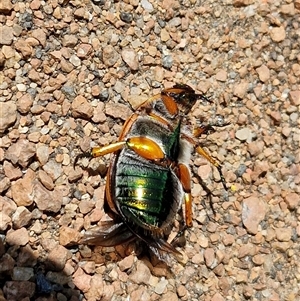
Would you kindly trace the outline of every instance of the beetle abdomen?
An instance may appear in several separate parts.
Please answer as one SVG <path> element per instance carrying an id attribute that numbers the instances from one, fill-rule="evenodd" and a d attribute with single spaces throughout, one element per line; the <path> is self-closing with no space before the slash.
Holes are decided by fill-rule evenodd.
<path id="1" fill-rule="evenodd" d="M 138 225 L 143 228 L 148 230 L 153 227 L 160 227 L 165 222 L 168 215 L 173 212 L 173 206 L 179 204 L 181 196 L 173 193 L 177 191 L 178 180 L 172 176 L 172 172 L 169 168 L 163 167 L 140 157 L 130 150 L 126 149 L 119 154 L 117 161 L 118 167 L 115 174 L 115 190 L 114 188 L 115 198 L 121 212 L 128 221 Z"/>

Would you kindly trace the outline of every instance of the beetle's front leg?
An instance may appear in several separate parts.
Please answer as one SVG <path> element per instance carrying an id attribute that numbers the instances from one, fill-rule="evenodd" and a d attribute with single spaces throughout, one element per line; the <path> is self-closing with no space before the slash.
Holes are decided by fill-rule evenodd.
<path id="1" fill-rule="evenodd" d="M 118 142 L 103 146 L 104 147 L 93 147 L 90 152 L 85 152 L 76 156 L 73 166 L 75 167 L 79 159 L 87 157 L 88 158 L 93 158 L 105 155 L 119 150 L 124 147 L 124 146 L 126 143 L 126 141 L 122 141 Z"/>
<path id="2" fill-rule="evenodd" d="M 86 157 L 90 157 L 94 158 L 118 151 L 126 146 L 134 151 L 138 155 L 148 160 L 157 160 L 157 161 L 165 159 L 165 155 L 163 151 L 159 145 L 154 141 L 146 137 L 140 136 L 136 137 L 131 137 L 124 141 L 121 141 L 114 143 L 101 147 L 93 147 L 91 151 L 86 153 L 80 154 L 75 158 L 74 165 L 75 166 L 80 158 Z"/>

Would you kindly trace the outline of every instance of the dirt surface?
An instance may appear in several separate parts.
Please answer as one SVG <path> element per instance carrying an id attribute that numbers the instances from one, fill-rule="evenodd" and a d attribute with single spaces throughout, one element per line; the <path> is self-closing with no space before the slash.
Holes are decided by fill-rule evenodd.
<path id="1" fill-rule="evenodd" d="M 300 300 L 300 187 L 300 0 L 227 0 L 223 1 L 173 0 L 156 1 L 142 0 L 113 1 L 69 0 L 31 1 L 1 0 L 0 9 L 0 222 L 0 300 L 73 300 L 141 300 L 192 300 L 273 300 Z M 178 249 L 183 253 L 182 261 L 170 256 L 162 263 L 154 256 L 141 253 L 139 244 L 106 248 L 82 246 L 77 243 L 83 233 L 103 217 L 103 195 L 109 155 L 94 160 L 82 159 L 73 170 L 74 157 L 96 145 L 103 145 L 116 141 L 127 118 L 143 100 L 176 83 L 186 83 L 213 100 L 212 104 L 198 102 L 190 116 L 198 123 L 214 122 L 220 114 L 229 125 L 200 140 L 201 145 L 221 163 L 228 190 L 224 191 L 215 168 L 193 152 L 191 166 L 193 185 L 193 227 L 186 232 L 186 246 Z M 199 182 L 199 175 L 213 193 L 212 200 L 215 215 Z"/>

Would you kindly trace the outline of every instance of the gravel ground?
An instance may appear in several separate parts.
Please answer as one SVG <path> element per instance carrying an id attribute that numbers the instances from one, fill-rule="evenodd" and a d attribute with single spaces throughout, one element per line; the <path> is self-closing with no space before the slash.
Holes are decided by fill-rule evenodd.
<path id="1" fill-rule="evenodd" d="M 127 0 L 123 1 L 59 0 L 39 1 L 1 0 L 0 9 L 0 163 L 0 300 L 90 300 L 169 300 L 214 300 L 300 300 L 300 187 L 300 47 L 300 0 L 228 0 L 220 1 L 178 0 L 150 1 Z M 108 156 L 92 160 L 82 159 L 74 171 L 72 164 L 76 155 L 89 149 L 91 145 L 101 145 L 116 141 L 124 122 L 141 102 L 166 87 L 170 87 L 175 83 L 186 83 L 213 100 L 213 104 L 196 106 L 191 115 L 196 121 L 207 122 L 214 120 L 218 113 L 231 123 L 201 141 L 206 149 L 221 162 L 228 189 L 227 200 L 215 168 L 194 154 L 192 158 L 194 226 L 186 234 L 186 246 L 182 248 L 183 260 L 179 263 L 171 256 L 161 263 L 153 256 L 139 254 L 140 247 L 135 244 L 110 248 L 78 246 L 80 234 L 103 218 L 103 196 Z M 213 192 L 214 215 L 199 181 L 199 175 Z"/>

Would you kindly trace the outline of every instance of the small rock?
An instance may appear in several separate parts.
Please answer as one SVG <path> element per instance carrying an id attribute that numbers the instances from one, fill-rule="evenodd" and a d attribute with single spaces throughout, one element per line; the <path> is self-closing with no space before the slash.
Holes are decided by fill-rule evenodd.
<path id="1" fill-rule="evenodd" d="M 18 167 L 16 167 L 8 161 L 6 159 L 3 164 L 3 168 L 5 176 L 9 178 L 10 181 L 16 180 L 22 177 L 23 174 L 22 173 L 21 169 Z"/>
<path id="2" fill-rule="evenodd" d="M 300 202 L 300 198 L 299 194 L 292 192 L 290 193 L 288 193 L 285 197 L 285 201 L 287 204 L 289 209 L 292 210 L 293 210 L 299 207 Z"/>
<path id="3" fill-rule="evenodd" d="M 255 157 L 262 153 L 262 152 L 264 148 L 264 142 L 262 141 L 256 141 L 254 142 L 250 142 L 248 145 L 248 151 L 252 157 Z"/>
<path id="4" fill-rule="evenodd" d="M 269 68 L 265 65 L 263 65 L 256 69 L 256 70 L 258 74 L 261 81 L 263 82 L 267 82 L 270 78 L 270 72 Z"/>
<path id="5" fill-rule="evenodd" d="M 88 200 L 84 200 L 86 199 L 82 200 L 79 204 L 79 208 L 81 213 L 86 214 L 92 210 L 95 206 L 95 202 Z"/>
<path id="6" fill-rule="evenodd" d="M 117 103 L 107 103 L 105 107 L 105 110 L 106 114 L 115 118 L 119 118 L 125 121 L 126 120 L 127 120 L 132 113 L 129 107 L 125 105 Z"/>
<path id="7" fill-rule="evenodd" d="M 72 112 L 73 117 L 78 118 L 90 119 L 93 115 L 93 108 L 88 102 L 84 96 L 78 95 L 73 101 L 71 106 Z"/>
<path id="8" fill-rule="evenodd" d="M 300 105 L 300 90 L 295 90 L 297 91 L 291 91 L 289 94 L 289 98 L 291 102 L 291 104 L 296 106 Z"/>
<path id="9" fill-rule="evenodd" d="M 12 280 L 19 281 L 27 281 L 34 278 L 34 272 L 33 268 L 27 267 L 14 267 L 12 275 Z"/>
<path id="10" fill-rule="evenodd" d="M 219 81 L 224 82 L 227 80 L 227 74 L 226 70 L 222 70 L 218 71 L 216 75 L 215 74 L 215 78 Z"/>
<path id="11" fill-rule="evenodd" d="M 61 176 L 63 172 L 61 164 L 52 159 L 50 159 L 43 167 L 44 171 L 55 181 L 56 180 Z"/>
<path id="12" fill-rule="evenodd" d="M 242 99 L 244 98 L 246 93 L 247 93 L 248 87 L 248 82 L 241 82 L 241 83 L 234 85 L 233 91 L 233 95 L 237 96 L 238 98 Z"/>
<path id="13" fill-rule="evenodd" d="M 103 63 L 108 67 L 112 67 L 119 59 L 120 58 L 118 53 L 111 45 L 107 45 L 103 50 Z"/>
<path id="14" fill-rule="evenodd" d="M 77 288 L 84 292 L 88 292 L 91 286 L 91 282 L 92 276 L 89 275 L 84 272 L 83 269 L 79 268 L 78 268 L 76 272 L 74 273 L 73 278 L 73 282 Z"/>
<path id="15" fill-rule="evenodd" d="M 12 218 L 14 228 L 18 229 L 22 227 L 27 226 L 30 222 L 32 218 L 32 214 L 26 207 L 22 206 L 19 206 L 13 215 Z M 24 280 L 28 280 L 30 279 L 26 279 Z"/>
<path id="16" fill-rule="evenodd" d="M 253 0 L 234 0 L 233 2 L 233 6 L 236 7 L 240 7 L 247 6 L 253 3 L 255 1 Z"/>
<path id="17" fill-rule="evenodd" d="M 15 265 L 15 260 L 7 253 L 3 254 L 3 255 L 0 260 L 0 273 L 7 274 L 11 274 Z M 0 300 L 2 301 L 1 298 Z"/>
<path id="18" fill-rule="evenodd" d="M 18 39 L 15 44 L 15 48 L 21 53 L 24 59 L 26 59 L 32 56 L 33 51 L 33 47 L 31 46 L 27 40 L 19 39 Z"/>
<path id="19" fill-rule="evenodd" d="M 220 293 L 216 293 L 212 296 L 211 301 L 225 301 L 225 299 Z"/>
<path id="20" fill-rule="evenodd" d="M 49 147 L 46 145 L 38 145 L 36 151 L 36 155 L 38 160 L 42 166 L 46 164 L 49 158 Z"/>
<path id="21" fill-rule="evenodd" d="M 295 8 L 294 3 L 289 3 L 291 4 L 286 4 L 281 6 L 281 13 L 285 15 L 292 16 L 296 15 L 295 14 Z"/>
<path id="22" fill-rule="evenodd" d="M 0 45 L 11 45 L 13 41 L 13 28 L 5 25 L 0 25 Z M 2 1 L 1 2 L 2 4 Z"/>
<path id="23" fill-rule="evenodd" d="M 256 197 L 249 197 L 246 199 L 244 199 L 242 207 L 242 220 L 244 225 L 249 233 L 253 234 L 257 234 L 258 230 L 258 226 L 261 221 L 265 218 L 266 210 L 266 208 L 264 202 L 260 199 Z"/>
<path id="24" fill-rule="evenodd" d="M 235 137 L 241 141 L 244 141 L 251 142 L 252 138 L 252 131 L 248 128 L 242 128 L 244 129 L 237 130 L 235 134 Z"/>
<path id="25" fill-rule="evenodd" d="M 16 122 L 17 116 L 17 108 L 16 104 L 12 101 L 7 101 L 9 102 L 1 102 L 0 107 L 1 105 L 0 114 L 0 134 L 5 132 L 8 128 Z M 0 31 L 0 35 L 1 37 L 1 33 Z"/>
<path id="26" fill-rule="evenodd" d="M 122 272 L 123 272 L 133 267 L 134 261 L 134 257 L 133 255 L 129 255 L 119 262 L 119 267 Z"/>
<path id="27" fill-rule="evenodd" d="M 35 292 L 35 287 L 36 287 L 34 282 L 26 281 L 6 281 L 4 285 L 3 290 L 6 296 L 7 300 L 15 301 L 20 300 L 29 300 L 29 298 L 32 298 Z"/>
<path id="28" fill-rule="evenodd" d="M 138 56 L 136 52 L 132 49 L 123 49 L 121 54 L 122 58 L 125 62 L 130 68 L 130 69 L 135 71 L 139 69 L 139 65 Z"/>
<path id="29" fill-rule="evenodd" d="M 32 33 L 31 33 L 34 38 L 38 40 L 43 47 L 47 46 L 46 45 L 47 37 L 43 29 L 39 28 L 34 30 L 33 29 Z"/>
<path id="30" fill-rule="evenodd" d="M 22 97 L 18 99 L 17 104 L 18 111 L 22 114 L 27 114 L 30 110 L 33 104 L 33 100 L 31 95 L 28 93 L 22 96 Z"/>
<path id="31" fill-rule="evenodd" d="M 160 295 L 163 294 L 163 293 L 165 290 L 168 284 L 168 280 L 167 280 L 163 278 L 162 280 L 158 282 L 154 289 L 155 293 Z"/>
<path id="32" fill-rule="evenodd" d="M 161 39 L 163 42 L 167 42 L 170 38 L 170 35 L 166 29 L 167 28 L 162 28 L 160 35 Z"/>
<path id="33" fill-rule="evenodd" d="M 54 196 L 54 192 L 52 192 L 52 193 L 48 190 L 39 182 L 36 182 L 33 189 L 33 194 L 35 203 L 40 211 L 48 211 L 56 213 L 57 212 L 61 209 L 62 203 L 62 199 L 56 198 Z"/>
<path id="34" fill-rule="evenodd" d="M 1 0 L 0 7 L 0 14 L 8 14 L 12 11 L 13 7 L 13 6 L 11 2 L 11 0 Z"/>
<path id="35" fill-rule="evenodd" d="M 205 262 L 207 267 L 212 268 L 214 268 L 215 267 L 217 263 L 214 250 L 213 248 L 207 248 L 206 250 L 205 248 L 204 255 Z"/>
<path id="36" fill-rule="evenodd" d="M 29 240 L 29 236 L 27 231 L 24 227 L 17 230 L 14 230 L 7 232 L 6 238 L 6 242 L 10 245 L 23 246 L 27 244 Z"/>
<path id="37" fill-rule="evenodd" d="M 15 203 L 19 206 L 28 206 L 32 204 L 33 202 L 33 193 L 32 195 L 33 189 L 33 183 L 35 178 L 35 174 L 33 170 L 29 169 L 28 169 L 23 179 L 21 179 L 17 180 L 11 188 L 12 196 L 13 199 Z"/>
<path id="38" fill-rule="evenodd" d="M 64 226 L 62 228 L 61 226 L 60 232 L 59 241 L 62 246 L 66 246 L 71 244 L 78 243 L 81 237 L 79 232 L 77 230 Z"/>
<path id="39" fill-rule="evenodd" d="M 291 240 L 292 234 L 292 229 L 290 228 L 276 228 L 275 230 L 276 236 L 278 240 L 284 242 L 289 242 L 287 241 Z"/>
<path id="40" fill-rule="evenodd" d="M 125 12 L 121 12 L 120 14 L 120 18 L 123 22 L 127 23 L 131 23 L 133 19 L 133 17 L 131 13 Z"/>
<path id="41" fill-rule="evenodd" d="M 141 0 L 141 5 L 144 9 L 149 11 L 150 13 L 153 9 L 153 5 L 147 0 Z"/>
<path id="42" fill-rule="evenodd" d="M 89 44 L 80 44 L 78 47 L 77 52 L 77 56 L 80 58 L 85 59 L 91 54 L 92 50 L 92 46 Z"/>
<path id="43" fill-rule="evenodd" d="M 64 247 L 60 245 L 59 245 L 53 249 L 49 254 L 47 258 L 47 264 L 51 269 L 56 271 L 60 271 L 64 268 L 67 261 L 69 259 L 73 256 L 72 255 L 70 251 Z"/>
<path id="44" fill-rule="evenodd" d="M 173 64 L 173 59 L 171 55 L 164 55 L 162 58 L 162 66 L 167 69 L 171 69 L 171 68 Z"/>
<path id="45" fill-rule="evenodd" d="M 54 183 L 52 179 L 45 171 L 41 170 L 39 170 L 38 175 L 38 177 L 43 185 L 49 190 L 53 190 L 54 188 Z"/>
<path id="46" fill-rule="evenodd" d="M 177 294 L 173 292 L 169 291 L 167 292 L 158 300 L 163 301 L 177 301 L 179 300 Z"/>
<path id="47" fill-rule="evenodd" d="M 7 230 L 8 227 L 11 223 L 11 218 L 6 214 L 4 212 L 0 212 L 0 230 L 3 231 Z"/>
<path id="48" fill-rule="evenodd" d="M 139 261 L 137 262 L 136 271 L 129 276 L 129 277 L 134 283 L 141 284 L 147 284 L 149 281 L 151 274 L 150 270 L 149 269 L 146 264 L 142 261 Z"/>
<path id="49" fill-rule="evenodd" d="M 62 40 L 62 42 L 63 46 L 72 48 L 72 47 L 76 46 L 78 42 L 78 37 L 77 39 L 76 35 L 71 35 L 65 34 Z"/>
<path id="50" fill-rule="evenodd" d="M 279 27 L 275 27 L 271 29 L 270 33 L 271 39 L 275 42 L 280 42 L 284 40 L 286 36 L 286 34 L 285 30 L 283 26 Z"/>
<path id="51" fill-rule="evenodd" d="M 32 143 L 25 139 L 20 139 L 9 147 L 6 153 L 6 158 L 12 162 L 14 164 L 19 164 L 24 168 L 28 166 L 29 162 L 36 152 L 34 143 Z"/>

